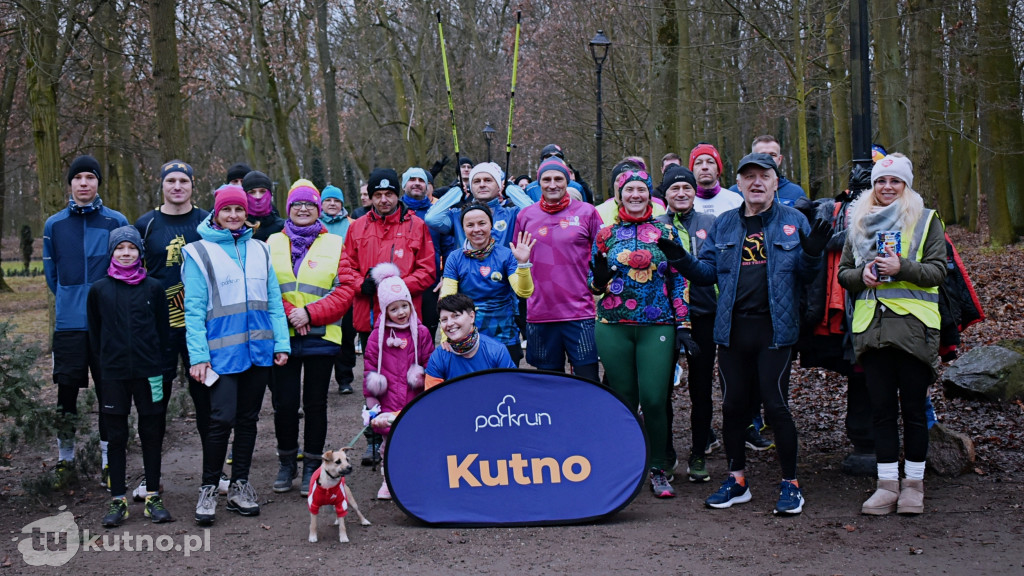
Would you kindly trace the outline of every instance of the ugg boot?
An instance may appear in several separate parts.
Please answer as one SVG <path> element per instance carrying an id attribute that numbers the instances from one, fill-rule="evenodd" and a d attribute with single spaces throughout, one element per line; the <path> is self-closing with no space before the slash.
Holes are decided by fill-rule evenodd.
<path id="1" fill-rule="evenodd" d="M 898 500 L 897 509 L 897 514 L 921 514 L 924 510 L 924 491 L 922 479 L 905 479 L 902 480 L 901 489 Z"/>
<path id="2" fill-rule="evenodd" d="M 296 460 L 297 450 L 284 451 L 283 449 L 278 451 L 280 465 L 278 474 L 272 488 L 274 492 L 281 493 L 290 491 L 293 488 L 292 483 L 297 475 L 297 464 Z"/>
<path id="3" fill-rule="evenodd" d="M 378 491 L 377 496 L 379 500 L 391 500 L 391 494 L 389 488 L 387 484 L 383 465 L 381 468 L 382 484 Z"/>
<path id="4" fill-rule="evenodd" d="M 877 488 L 870 498 L 863 503 L 862 508 L 862 514 L 869 515 L 884 515 L 896 511 L 897 507 L 897 500 L 901 497 L 899 493 L 899 480 L 885 480 L 879 479 L 877 482 Z"/>

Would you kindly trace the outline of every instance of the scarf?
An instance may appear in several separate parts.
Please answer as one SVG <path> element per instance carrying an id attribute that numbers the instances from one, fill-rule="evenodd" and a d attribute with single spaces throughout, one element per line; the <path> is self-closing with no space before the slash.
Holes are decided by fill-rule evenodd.
<path id="1" fill-rule="evenodd" d="M 291 241 L 291 255 L 294 273 L 297 278 L 302 260 L 311 245 L 324 228 L 323 224 L 319 220 L 308 226 L 296 226 L 290 219 L 285 222 L 284 231 Z"/>
<path id="2" fill-rule="evenodd" d="M 702 188 L 699 184 L 696 188 L 696 195 L 703 199 L 709 199 L 713 198 L 720 192 L 721 188 L 720 183 L 716 182 L 714 188 Z"/>
<path id="3" fill-rule="evenodd" d="M 470 333 L 467 337 L 460 341 L 455 341 L 450 339 L 448 341 L 453 353 L 464 357 L 473 353 L 479 348 L 480 335 L 479 331 L 475 325 Z"/>
<path id="4" fill-rule="evenodd" d="M 555 214 L 567 208 L 571 200 L 570 196 L 567 192 L 560 200 L 554 203 L 550 203 L 547 199 L 542 197 L 539 203 L 540 208 L 545 212 L 549 214 Z"/>
<path id="5" fill-rule="evenodd" d="M 648 221 L 651 217 L 653 209 L 649 203 L 643 214 L 639 217 L 635 217 L 628 214 L 624 207 L 621 204 L 618 209 L 618 217 L 621 222 L 632 223 L 639 223 Z"/>
<path id="6" fill-rule="evenodd" d="M 268 192 L 258 199 L 251 195 L 247 195 L 247 213 L 252 216 L 259 217 L 268 216 L 271 212 L 273 207 L 272 202 L 272 195 Z"/>
<path id="7" fill-rule="evenodd" d="M 902 218 L 903 214 L 902 202 L 896 201 L 885 207 L 879 206 L 873 207 L 869 213 L 862 217 L 862 225 L 859 229 L 860 233 L 852 238 L 856 265 L 859 266 L 866 262 L 873 260 L 878 254 L 877 232 L 902 230 L 903 226 Z M 851 228 L 850 233 L 854 233 Z"/>
<path id="8" fill-rule="evenodd" d="M 145 267 L 143 267 L 141 257 L 131 264 L 126 266 L 121 264 L 112 258 L 107 270 L 107 274 L 112 278 L 119 280 L 131 285 L 136 285 L 142 282 L 146 278 L 147 274 Z"/>
<path id="9" fill-rule="evenodd" d="M 349 213 L 346 208 L 343 207 L 341 211 L 336 215 L 332 216 L 325 213 L 322 213 L 320 220 L 327 224 L 332 224 L 339 221 L 349 217 Z"/>
<path id="10" fill-rule="evenodd" d="M 463 251 L 464 255 L 470 258 L 481 260 L 485 259 L 491 252 L 496 243 L 495 239 L 491 237 L 488 243 L 485 247 L 478 249 L 473 249 L 469 240 L 465 240 Z"/>
<path id="11" fill-rule="evenodd" d="M 415 211 L 429 209 L 432 205 L 430 198 L 425 195 L 422 199 L 417 199 L 413 198 L 408 195 L 403 195 L 401 200 L 406 207 Z"/>
<path id="12" fill-rule="evenodd" d="M 246 225 L 236 230 L 228 230 L 232 236 L 235 239 L 239 238 L 246 230 Z M 218 224 L 215 220 L 211 217 L 209 221 L 210 227 L 215 230 L 227 230 L 227 229 Z"/>
<path id="13" fill-rule="evenodd" d="M 92 203 L 83 206 L 76 203 L 73 199 L 69 201 L 69 209 L 73 214 L 84 215 L 101 209 L 103 205 L 102 200 L 97 196 Z"/>

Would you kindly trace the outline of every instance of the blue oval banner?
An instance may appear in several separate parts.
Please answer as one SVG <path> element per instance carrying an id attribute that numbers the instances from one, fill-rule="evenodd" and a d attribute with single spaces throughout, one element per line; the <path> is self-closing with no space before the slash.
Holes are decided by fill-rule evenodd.
<path id="1" fill-rule="evenodd" d="M 646 479 L 647 451 L 643 428 L 636 414 L 613 391 L 591 381 L 558 373 L 528 370 L 490 370 L 447 381 L 420 396 L 406 407 L 392 426 L 385 453 L 385 473 L 394 501 L 408 514 L 427 523 L 453 525 L 531 525 L 581 522 L 611 515 L 625 507 L 636 496 Z"/>

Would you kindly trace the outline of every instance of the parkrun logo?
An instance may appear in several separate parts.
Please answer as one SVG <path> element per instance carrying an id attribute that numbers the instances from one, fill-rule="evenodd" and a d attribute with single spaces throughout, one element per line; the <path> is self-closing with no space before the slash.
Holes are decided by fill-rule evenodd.
<path id="1" fill-rule="evenodd" d="M 511 405 L 516 403 L 516 398 L 511 395 L 505 395 L 496 407 L 496 413 L 489 415 L 479 415 L 475 417 L 475 433 L 484 428 L 495 428 L 529 426 L 539 426 L 545 425 L 552 425 L 551 415 L 547 413 L 519 413 L 513 414 Z"/>
<path id="2" fill-rule="evenodd" d="M 203 536 L 186 534 L 178 544 L 171 535 L 132 535 L 126 531 L 120 534 L 92 535 L 88 529 L 80 531 L 72 513 L 66 510 L 67 506 L 61 506 L 59 514 L 31 522 L 21 529 L 21 533 L 30 535 L 26 538 L 13 537 L 11 541 L 18 541 L 18 549 L 29 566 L 61 566 L 69 562 L 79 551 L 94 552 L 154 552 L 184 552 L 184 557 L 189 557 L 196 551 L 210 552 L 210 529 L 203 529 Z"/>

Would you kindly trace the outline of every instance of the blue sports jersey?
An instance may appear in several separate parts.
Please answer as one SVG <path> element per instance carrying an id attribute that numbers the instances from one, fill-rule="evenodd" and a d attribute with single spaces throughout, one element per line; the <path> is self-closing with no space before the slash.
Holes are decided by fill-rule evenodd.
<path id="1" fill-rule="evenodd" d="M 443 277 L 454 279 L 459 283 L 458 291 L 470 297 L 476 305 L 476 325 L 483 334 L 491 337 L 506 346 L 519 345 L 519 331 L 514 319 L 518 309 L 518 300 L 509 282 L 510 276 L 516 273 L 518 262 L 509 248 L 496 243 L 491 252 L 483 260 L 467 257 L 462 250 L 453 250 L 445 263 Z"/>
<path id="2" fill-rule="evenodd" d="M 469 373 L 498 368 L 518 368 L 513 363 L 506 347 L 488 336 L 481 334 L 479 348 L 472 358 L 465 358 L 452 352 L 448 352 L 439 347 L 432 353 L 425 370 L 426 375 L 444 380 L 449 380 Z"/>

